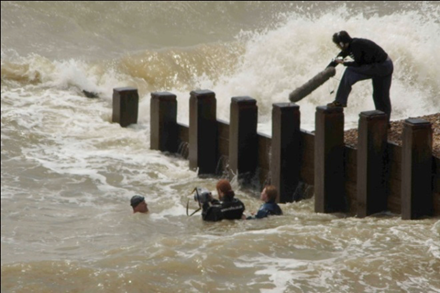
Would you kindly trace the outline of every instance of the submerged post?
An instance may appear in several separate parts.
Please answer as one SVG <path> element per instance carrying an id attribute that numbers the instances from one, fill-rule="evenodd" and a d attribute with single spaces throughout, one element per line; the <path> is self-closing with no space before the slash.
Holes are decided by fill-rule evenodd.
<path id="1" fill-rule="evenodd" d="M 150 148 L 156 150 L 167 151 L 174 153 L 178 151 L 177 112 L 177 104 L 176 95 L 168 92 L 151 92 L 150 109 L 150 118 L 151 122 L 150 127 Z"/>
<path id="2" fill-rule="evenodd" d="M 315 190 L 315 212 L 331 213 L 332 212 L 341 212 L 345 211 L 344 170 L 343 158 L 344 142 L 344 119 L 343 108 L 338 107 L 334 108 L 330 108 L 326 106 L 317 107 L 315 122 L 315 172 L 314 176 Z"/>
<path id="3" fill-rule="evenodd" d="M 358 134 L 357 167 L 357 217 L 364 217 L 387 209 L 387 199 L 386 186 L 387 179 L 385 157 L 387 141 L 387 133 L 388 119 L 386 113 L 379 111 L 360 112 Z"/>
<path id="4" fill-rule="evenodd" d="M 189 142 L 189 163 L 190 169 L 194 170 L 198 168 L 198 175 L 211 174 L 215 174 L 218 156 L 217 147 L 217 131 L 216 108 L 216 100 L 214 92 L 207 90 L 198 90 L 190 92 L 190 109 Z"/>
<path id="5" fill-rule="evenodd" d="M 249 183 L 251 178 L 255 175 L 258 159 L 257 136 L 257 130 L 258 110 L 255 99 L 248 97 L 231 97 L 230 120 L 229 158 L 231 177 L 236 174 L 243 183 Z"/>
<path id="6" fill-rule="evenodd" d="M 294 193 L 299 181 L 301 164 L 300 149 L 300 113 L 298 105 L 291 103 L 280 103 L 273 104 L 272 113 L 272 133 L 271 156 L 271 183 L 277 188 L 279 197 L 276 201 L 283 203 L 288 202 L 292 202 Z"/>
<path id="7" fill-rule="evenodd" d="M 138 107 L 139 99 L 138 92 L 136 88 L 128 87 L 124 87 L 120 88 L 114 88 L 113 93 L 113 105 L 112 122 L 120 123 L 121 127 L 125 127 L 131 124 L 136 124 L 138 116 Z"/>
<path id="8" fill-rule="evenodd" d="M 402 205 L 402 219 L 414 219 L 426 216 L 431 216 L 433 212 L 432 175 L 432 132 L 431 123 L 421 119 L 405 119 L 402 138 Z"/>

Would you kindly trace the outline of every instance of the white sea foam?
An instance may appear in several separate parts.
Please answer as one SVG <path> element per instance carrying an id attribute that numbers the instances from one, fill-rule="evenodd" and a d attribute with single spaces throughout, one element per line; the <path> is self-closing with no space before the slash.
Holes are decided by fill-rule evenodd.
<path id="1" fill-rule="evenodd" d="M 271 108 L 273 103 L 288 102 L 287 96 L 292 90 L 301 85 L 323 69 L 338 52 L 331 40 L 331 35 L 336 31 L 345 29 L 354 37 L 369 38 L 381 45 L 389 54 L 394 61 L 395 68 L 391 93 L 393 108 L 392 119 L 401 119 L 439 112 L 440 107 L 436 100 L 440 70 L 434 64 L 437 49 L 440 45 L 438 39 L 431 36 L 440 34 L 440 25 L 435 21 L 426 21 L 426 15 L 421 15 L 419 11 L 401 11 L 391 15 L 365 15 L 361 13 L 355 14 L 343 6 L 320 15 L 312 15 L 293 12 L 283 14 L 278 24 L 269 29 L 258 31 L 244 31 L 237 36 L 237 41 L 244 45 L 244 50 L 237 64 L 231 72 L 217 72 L 216 76 L 204 74 L 203 68 L 197 68 L 195 64 L 188 67 L 177 67 L 168 74 L 181 75 L 193 75 L 194 80 L 193 89 L 211 89 L 217 94 L 218 106 L 217 117 L 228 121 L 230 98 L 236 96 L 250 96 L 258 100 L 259 112 L 259 130 L 271 134 Z M 71 91 L 81 95 L 82 90 L 95 92 L 110 102 L 113 87 L 134 86 L 139 88 L 141 100 L 139 120 L 148 124 L 149 112 L 149 91 L 161 91 L 165 85 L 157 84 L 155 89 L 147 81 L 137 78 L 139 70 L 148 70 L 148 66 L 133 66 L 131 71 L 124 70 L 119 61 L 92 63 L 76 59 L 53 61 L 35 54 L 25 57 L 18 57 L 7 49 L 2 49 L 2 65 L 6 72 L 12 71 L 30 81 L 39 80 L 43 87 L 56 88 Z M 343 66 L 339 66 L 335 77 L 298 103 L 300 105 L 302 126 L 307 129 L 314 129 L 314 113 L 317 106 L 325 104 L 335 96 L 329 92 L 335 91 L 344 70 Z M 355 85 L 349 99 L 349 106 L 345 110 L 346 128 L 356 126 L 359 112 L 374 109 L 371 82 L 366 80 Z M 168 90 L 178 95 L 179 121 L 188 124 L 188 112 L 189 96 L 188 85 L 182 86 L 178 80 L 175 85 L 167 84 Z M 201 53 L 195 47 L 192 55 L 185 51 L 173 51 L 178 57 L 195 58 L 200 59 L 205 48 L 200 47 Z M 434 18 L 440 14 L 438 6 L 433 5 L 428 17 Z M 7 71 L 9 59 L 22 65 Z M 167 61 L 170 56 L 164 54 L 154 58 L 164 57 L 157 65 Z M 212 50 L 213 54 L 222 53 Z M 163 70 L 171 70 L 165 66 Z"/>
<path id="2" fill-rule="evenodd" d="M 330 40 L 333 33 L 340 30 L 346 30 L 354 37 L 368 38 L 376 42 L 386 50 L 394 61 L 395 67 L 391 92 L 391 98 L 394 110 L 391 119 L 399 119 L 439 112 L 440 105 L 436 100 L 436 93 L 439 89 L 436 80 L 440 80 L 440 70 L 435 64 L 436 51 L 440 46 L 439 39 L 431 36 L 440 34 L 440 25 L 434 21 L 427 22 L 417 11 L 403 12 L 385 16 L 365 16 L 361 13 L 353 15 L 343 7 L 317 17 L 310 17 L 296 13 L 288 15 L 287 20 L 275 29 L 267 31 L 243 33 L 238 39 L 246 38 L 246 50 L 235 72 L 231 75 L 222 76 L 218 82 L 200 79 L 200 88 L 212 88 L 219 96 L 219 116 L 228 120 L 229 97 L 244 95 L 248 95 L 258 100 L 260 128 L 270 133 L 270 116 L 272 103 L 288 102 L 288 94 L 322 70 L 339 51 Z M 330 92 L 337 89 L 338 82 L 344 70 L 343 66 L 339 66 L 335 77 L 300 102 L 301 122 L 306 129 L 313 129 L 315 108 L 334 99 Z M 346 127 L 356 126 L 359 112 L 374 109 L 371 81 L 357 83 L 353 88 L 345 114 Z M 433 17 L 439 13 L 437 9 Z"/>

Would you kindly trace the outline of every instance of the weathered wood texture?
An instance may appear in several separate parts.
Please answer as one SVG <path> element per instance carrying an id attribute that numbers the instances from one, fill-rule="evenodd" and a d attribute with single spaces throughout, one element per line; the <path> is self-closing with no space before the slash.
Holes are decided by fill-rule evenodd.
<path id="1" fill-rule="evenodd" d="M 286 129 L 283 124 L 292 122 L 296 114 L 288 117 L 291 105 L 276 105 L 275 124 L 280 128 L 274 146 L 274 137 L 256 132 L 253 145 L 255 149 L 250 155 L 255 157 L 252 168 L 256 168 L 254 176 L 254 187 L 260 191 L 266 184 L 275 182 L 273 176 L 285 176 L 272 171 L 274 162 L 274 147 L 276 156 L 280 156 L 277 164 L 283 164 L 283 141 L 288 142 L 284 152 L 290 150 L 299 156 L 294 159 L 288 158 L 299 175 L 291 174 L 285 178 L 299 177 L 299 181 L 314 186 L 316 199 L 317 180 L 321 195 L 339 189 L 344 198 L 337 197 L 333 203 L 328 203 L 329 198 L 321 197 L 318 211 L 333 212 L 344 208 L 347 214 L 364 216 L 382 210 L 382 202 L 379 209 L 359 211 L 359 178 L 365 181 L 362 188 L 367 192 L 366 185 L 374 171 L 367 171 L 368 158 L 372 153 L 376 158 L 373 164 L 380 165 L 385 171 L 387 181 L 385 187 L 386 197 L 385 202 L 386 210 L 396 214 L 402 214 L 402 218 L 415 218 L 426 215 L 440 216 L 440 159 L 429 154 L 429 143 L 430 135 L 422 121 L 408 121 L 409 127 L 417 126 L 406 134 L 406 140 L 413 143 L 402 147 L 388 141 L 383 148 L 383 135 L 380 122 L 363 121 L 369 125 L 364 131 L 365 137 L 359 141 L 365 144 L 362 155 L 359 149 L 344 145 L 341 132 L 343 120 L 342 112 L 334 111 L 323 108 L 317 109 L 320 125 L 315 132 L 309 132 L 296 127 Z M 231 135 L 231 127 L 227 121 L 217 120 L 214 111 L 216 105 L 214 93 L 208 91 L 192 92 L 191 107 L 198 111 L 190 122 L 190 126 L 177 123 L 172 116 L 178 113 L 157 110 L 165 117 L 152 117 L 152 132 L 175 127 L 175 131 L 170 132 L 175 139 L 179 154 L 190 161 L 192 140 L 200 145 L 192 153 L 197 149 L 203 150 L 201 156 L 209 155 L 206 160 L 210 161 L 208 174 L 230 176 L 230 167 L 231 137 L 239 137 L 237 133 Z M 424 166 L 421 170 L 413 166 L 412 171 L 405 171 L 406 166 L 414 165 L 414 156 L 423 157 Z M 412 185 L 420 186 L 424 195 L 422 208 L 416 203 L 419 193 L 414 194 Z M 298 138 L 291 139 L 281 137 L 286 133 L 292 135 L 298 130 Z M 252 125 L 256 124 L 255 114 L 248 114 Z M 247 110 L 255 113 L 253 102 L 245 101 L 250 103 Z M 322 176 L 326 176 L 332 187 L 326 187 Z M 320 166 L 322 175 L 316 175 L 316 165 Z M 372 135 L 377 144 L 371 145 L 368 141 Z M 200 144 L 208 138 L 209 142 L 201 148 Z M 326 169 L 331 171 L 330 178 L 324 173 Z M 383 162 L 377 159 L 381 153 L 384 157 Z M 331 129 L 326 135 L 323 131 L 326 127 Z M 236 125 L 232 131 L 236 131 L 242 126 Z M 168 96 L 168 92 L 157 96 Z M 421 144 L 422 151 L 416 151 Z M 152 150 L 156 148 L 155 144 L 151 146 Z M 316 145 L 322 149 L 315 150 Z M 374 116 L 379 113 L 369 113 Z M 359 170 L 365 173 L 359 175 Z M 401 195 L 406 193 L 406 199 Z M 407 205 L 405 212 L 403 205 Z M 360 161 L 364 166 L 359 166 Z M 413 174 L 423 175 L 418 177 Z M 237 121 L 241 118 L 237 115 Z M 287 201 L 291 200 L 287 195 Z M 198 156 L 197 161 L 202 159 Z M 367 199 L 363 198 L 365 204 Z M 332 184 L 341 181 L 336 185 Z"/>

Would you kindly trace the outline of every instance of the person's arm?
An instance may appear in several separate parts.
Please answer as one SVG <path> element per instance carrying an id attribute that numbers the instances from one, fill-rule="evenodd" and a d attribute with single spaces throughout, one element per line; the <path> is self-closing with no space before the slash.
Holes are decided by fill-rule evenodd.
<path id="1" fill-rule="evenodd" d="M 355 61 L 345 61 L 341 63 L 343 64 L 343 65 L 347 67 L 358 67 L 361 65 Z"/>
<path id="2" fill-rule="evenodd" d="M 281 209 L 278 204 L 270 202 L 269 203 L 265 203 L 259 210 L 255 218 L 262 218 L 267 217 L 271 215 L 282 215 L 283 213 Z"/>
<path id="3" fill-rule="evenodd" d="M 343 65 L 347 67 L 356 67 L 360 66 L 356 63 L 357 62 L 351 61 L 347 62 L 343 62 Z"/>
<path id="4" fill-rule="evenodd" d="M 350 49 L 352 54 L 353 61 L 347 61 L 343 62 L 343 65 L 347 67 L 357 67 L 361 66 L 362 63 L 363 49 L 362 50 L 363 45 L 362 41 L 356 40 L 350 45 Z"/>
<path id="5" fill-rule="evenodd" d="M 370 64 L 379 63 L 385 61 L 388 55 L 383 49 L 371 40 L 363 39 L 355 39 L 350 46 L 350 50 L 352 54 L 354 61 L 352 62 L 344 62 L 344 66 L 357 67 Z"/>
<path id="6" fill-rule="evenodd" d="M 338 60 L 341 59 L 341 60 L 348 56 L 349 52 L 344 50 L 340 52 L 327 66 L 328 67 L 335 67 L 340 63 L 342 63 L 343 62 Z M 338 57 L 343 57 L 341 58 Z"/>
<path id="7" fill-rule="evenodd" d="M 221 203 L 217 200 L 213 200 L 210 202 L 205 202 L 202 207 L 202 219 L 205 221 L 218 221 L 222 220 Z"/>
<path id="8" fill-rule="evenodd" d="M 253 218 L 258 219 L 264 218 L 268 216 L 269 215 L 269 211 L 266 206 L 266 204 L 262 204 L 257 212 L 253 217 Z"/>
<path id="9" fill-rule="evenodd" d="M 266 209 L 260 209 L 255 216 L 255 218 L 259 219 L 263 218 L 268 217 L 269 213 L 270 212 Z"/>

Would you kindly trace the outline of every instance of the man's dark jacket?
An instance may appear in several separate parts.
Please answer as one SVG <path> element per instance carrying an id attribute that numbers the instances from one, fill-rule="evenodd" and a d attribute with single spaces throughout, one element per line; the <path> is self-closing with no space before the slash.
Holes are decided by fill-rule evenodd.
<path id="1" fill-rule="evenodd" d="M 378 45 L 372 41 L 367 39 L 357 38 L 353 38 L 348 47 L 340 52 L 336 57 L 345 57 L 349 56 L 355 61 L 351 62 L 344 62 L 343 65 L 348 66 L 360 66 L 368 64 L 381 63 L 385 61 L 388 56 L 386 52 Z M 333 61 L 328 65 L 334 67 L 339 64 Z"/>

